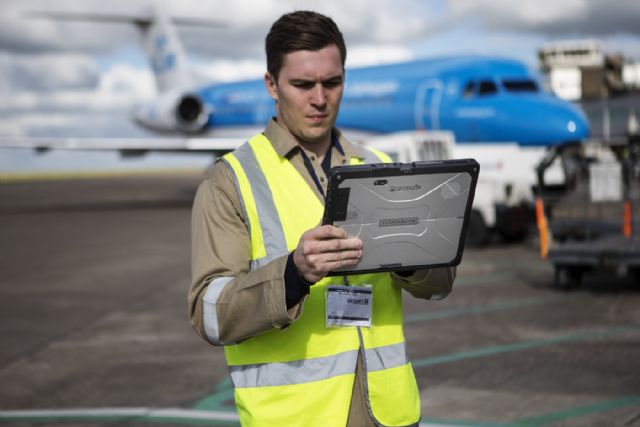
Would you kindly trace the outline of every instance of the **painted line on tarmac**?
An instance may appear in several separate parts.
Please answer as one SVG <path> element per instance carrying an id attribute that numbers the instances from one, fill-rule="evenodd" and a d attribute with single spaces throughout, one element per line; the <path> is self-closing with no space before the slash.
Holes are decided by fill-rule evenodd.
<path id="1" fill-rule="evenodd" d="M 628 326 L 587 331 L 541 339 L 486 347 L 474 350 L 455 353 L 432 357 L 418 359 L 411 361 L 414 368 L 455 362 L 468 359 L 495 355 L 505 353 L 524 350 L 569 342 L 580 341 L 591 338 L 603 337 L 630 332 L 636 332 L 640 330 L 640 325 L 631 325 Z"/>
<path id="2" fill-rule="evenodd" d="M 631 405 L 640 404 L 640 396 L 627 396 L 621 398 L 600 402 L 542 415 L 523 419 L 509 425 L 514 427 L 535 426 L 541 426 L 578 417 L 607 411 Z"/>
<path id="3" fill-rule="evenodd" d="M 405 323 L 412 323 L 439 319 L 465 315 L 485 313 L 488 312 L 521 308 L 558 302 L 566 299 L 566 296 L 553 296 L 551 297 L 522 299 L 503 302 L 486 304 L 475 306 L 450 309 L 427 313 L 418 313 L 404 316 Z"/>
<path id="4" fill-rule="evenodd" d="M 426 421 L 419 424 L 419 427 L 509 427 L 505 424 L 489 422 L 451 420 L 435 419 L 427 419 Z"/>
<path id="5" fill-rule="evenodd" d="M 239 426 L 239 417 L 236 412 L 205 411 L 174 408 L 141 408 L 98 408 L 76 409 L 28 410 L 18 410 L 0 411 L 0 423 L 9 422 L 32 422 L 37 423 L 86 421 L 95 422 L 134 421 L 138 423 L 143 422 L 177 422 L 190 425 L 217 425 L 210 423 L 217 421 L 227 425 Z M 428 422 L 419 423 L 419 427 L 471 427 L 490 426 L 487 424 L 448 422 L 444 421 Z"/>
<path id="6" fill-rule="evenodd" d="M 193 409 L 202 410 L 210 410 L 217 411 L 215 410 L 236 409 L 233 403 L 234 395 L 234 391 L 229 377 L 227 376 L 215 386 L 213 392 L 199 400 L 193 407 Z M 224 402 L 231 402 L 230 406 Z"/>
<path id="7" fill-rule="evenodd" d="M 206 422 L 219 421 L 227 423 L 231 422 L 239 426 L 239 417 L 236 412 L 207 411 L 175 408 L 153 408 L 102 408 L 34 410 L 10 410 L 0 411 L 0 423 L 8 421 L 50 422 L 54 421 L 61 422 L 86 421 L 101 422 L 126 421 L 148 422 L 183 422 L 189 424 L 202 424 Z"/>

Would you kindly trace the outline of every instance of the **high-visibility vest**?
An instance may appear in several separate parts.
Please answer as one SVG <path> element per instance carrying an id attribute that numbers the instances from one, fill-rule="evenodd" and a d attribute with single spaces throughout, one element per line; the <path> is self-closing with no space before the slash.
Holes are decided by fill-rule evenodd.
<path id="1" fill-rule="evenodd" d="M 373 285 L 372 327 L 325 327 L 325 294 L 327 285 L 343 285 L 343 277 L 325 278 L 311 287 L 301 317 L 283 330 L 276 329 L 232 345 L 225 345 L 225 352 L 233 385 L 236 404 L 243 426 L 323 426 L 346 426 L 355 378 L 358 350 L 362 352 L 366 377 L 365 388 L 369 410 L 379 424 L 386 426 L 416 426 L 420 418 L 420 404 L 416 380 L 407 355 L 402 324 L 402 290 L 393 283 L 389 273 L 349 275 L 349 283 L 354 286 Z M 266 137 L 260 133 L 224 158 L 234 174 L 250 231 L 251 243 L 251 265 L 252 271 L 294 250 L 304 232 L 320 224 L 324 207 L 305 180 L 286 158 L 280 157 Z M 384 154 L 363 149 L 368 152 L 366 162 L 389 161 Z M 358 158 L 352 158 L 352 164 L 363 163 Z"/>

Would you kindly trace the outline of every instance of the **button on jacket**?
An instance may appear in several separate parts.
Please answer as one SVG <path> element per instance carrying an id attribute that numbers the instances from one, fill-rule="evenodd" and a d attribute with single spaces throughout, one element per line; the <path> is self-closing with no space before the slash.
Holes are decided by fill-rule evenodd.
<path id="1" fill-rule="evenodd" d="M 191 320 L 197 332 L 213 344 L 224 345 L 235 388 L 236 402 L 244 424 L 289 425 L 295 420 L 302 425 L 373 425 L 373 417 L 382 425 L 413 425 L 419 421 L 419 405 L 413 372 L 406 358 L 402 328 L 400 287 L 420 298 L 443 297 L 450 291 L 455 272 L 452 268 L 421 270 L 408 277 L 388 273 L 351 276 L 354 285 L 373 284 L 374 297 L 386 304 L 375 304 L 371 328 L 324 329 L 324 287 L 327 283 L 340 284 L 341 278 L 325 279 L 312 287 L 310 295 L 288 310 L 285 301 L 284 273 L 288 255 L 304 230 L 318 225 L 324 201 L 318 183 L 326 190 L 326 177 L 320 165 L 313 161 L 316 181 L 303 163 L 304 154 L 298 144 L 272 120 L 263 135 L 254 138 L 242 148 L 213 167 L 198 190 L 193 211 L 193 279 L 189 297 Z M 266 192 L 274 192 L 276 220 L 281 219 L 285 240 L 274 253 L 269 223 L 254 205 L 264 204 L 260 189 L 253 195 L 246 174 L 252 177 L 251 162 L 242 167 L 243 150 L 257 156 L 268 181 Z M 348 142 L 338 134 L 339 145 L 331 148 L 331 165 L 371 162 L 371 152 Z M 297 194 L 305 206 L 297 206 L 288 189 Z M 310 152 L 306 157 L 315 160 Z"/>

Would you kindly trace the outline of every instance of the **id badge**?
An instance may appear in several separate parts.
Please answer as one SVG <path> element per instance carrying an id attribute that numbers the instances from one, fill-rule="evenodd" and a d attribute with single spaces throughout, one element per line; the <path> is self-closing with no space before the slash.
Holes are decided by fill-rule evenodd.
<path id="1" fill-rule="evenodd" d="M 371 327 L 372 300 L 373 298 L 371 284 L 357 287 L 347 286 L 327 286 L 326 297 L 326 327 L 332 327 L 359 326 L 367 327 Z"/>

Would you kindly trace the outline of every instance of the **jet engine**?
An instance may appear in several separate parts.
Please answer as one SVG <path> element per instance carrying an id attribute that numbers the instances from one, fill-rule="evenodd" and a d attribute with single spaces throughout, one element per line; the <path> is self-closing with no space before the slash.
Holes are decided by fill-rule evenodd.
<path id="1" fill-rule="evenodd" d="M 210 112 L 208 107 L 198 95 L 193 93 L 177 92 L 164 94 L 152 102 L 139 107 L 134 113 L 134 117 L 137 122 L 143 126 L 155 131 L 172 132 L 179 132 L 187 134 L 196 134 L 204 131 L 206 125 L 209 119 Z"/>

